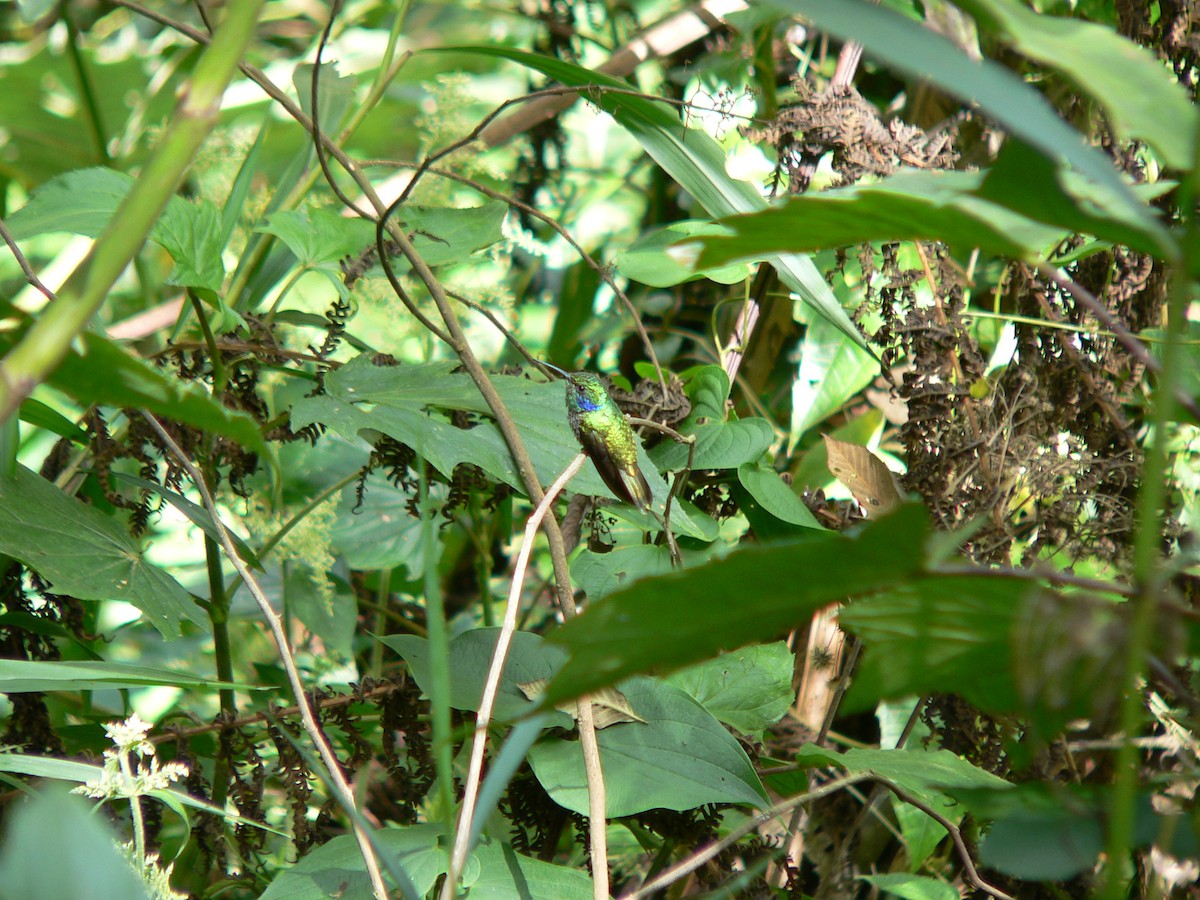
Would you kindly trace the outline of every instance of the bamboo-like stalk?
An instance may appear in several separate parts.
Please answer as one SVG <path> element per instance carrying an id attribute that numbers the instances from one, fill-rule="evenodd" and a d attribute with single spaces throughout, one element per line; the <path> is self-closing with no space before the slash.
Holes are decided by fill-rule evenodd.
<path id="1" fill-rule="evenodd" d="M 137 254 L 218 118 L 221 100 L 253 32 L 263 0 L 236 0 L 232 2 L 211 44 L 204 50 L 168 128 L 143 171 L 82 264 L 75 270 L 54 301 L 47 307 L 21 341 L 0 362 L 0 422 L 6 421 L 38 384 L 45 380 L 65 357 L 73 340 L 81 333 L 103 303 L 115 282 Z"/>

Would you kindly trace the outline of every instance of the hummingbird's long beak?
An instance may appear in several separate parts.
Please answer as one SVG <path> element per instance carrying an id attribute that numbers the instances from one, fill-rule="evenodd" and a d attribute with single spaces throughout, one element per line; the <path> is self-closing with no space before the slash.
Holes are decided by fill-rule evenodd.
<path id="1" fill-rule="evenodd" d="M 565 378 L 570 378 L 569 373 L 554 365 L 543 361 L 539 361 L 539 365 L 545 368 L 553 371 Z"/>

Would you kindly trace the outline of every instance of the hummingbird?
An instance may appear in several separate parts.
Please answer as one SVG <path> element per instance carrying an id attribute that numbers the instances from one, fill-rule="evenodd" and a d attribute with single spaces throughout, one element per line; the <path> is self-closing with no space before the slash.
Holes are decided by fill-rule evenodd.
<path id="1" fill-rule="evenodd" d="M 568 373 L 549 363 L 542 364 L 561 374 L 567 381 L 566 402 L 569 423 L 583 451 L 592 461 L 599 475 L 615 496 L 645 512 L 650 510 L 652 495 L 648 484 L 637 463 L 637 439 L 624 415 L 610 396 L 597 375 L 585 372 Z"/>

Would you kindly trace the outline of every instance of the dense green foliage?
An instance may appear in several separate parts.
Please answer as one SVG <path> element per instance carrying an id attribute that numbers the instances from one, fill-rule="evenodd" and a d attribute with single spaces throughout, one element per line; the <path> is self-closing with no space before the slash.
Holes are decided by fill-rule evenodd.
<path id="1" fill-rule="evenodd" d="M 1199 896 L 1200 638 L 1196 548 L 1200 371 L 1194 322 L 1199 21 L 1186 4 L 1113 2 L 709 0 L 703 13 L 655 2 L 308 4 L 285 0 L 185 4 L 22 1 L 0 10 L 0 218 L 9 250 L 0 261 L 0 720 L 0 898 L 685 896 L 868 898 Z M 599 373 L 638 432 L 651 509 L 619 504 L 591 462 L 580 468 L 560 381 L 542 362 Z M 571 476 L 543 522 L 535 508 L 563 472 Z"/>

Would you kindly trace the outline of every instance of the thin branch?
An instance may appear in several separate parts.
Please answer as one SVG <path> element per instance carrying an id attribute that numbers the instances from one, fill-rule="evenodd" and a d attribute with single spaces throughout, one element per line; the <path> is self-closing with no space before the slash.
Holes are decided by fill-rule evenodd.
<path id="1" fill-rule="evenodd" d="M 658 380 L 665 394 L 666 380 L 652 342 L 639 313 L 624 290 L 616 281 L 610 267 L 601 264 L 586 251 L 574 238 L 568 229 L 550 215 L 514 197 L 495 190 L 477 181 L 440 168 L 431 168 L 430 173 L 465 185 L 483 195 L 504 203 L 540 221 L 556 232 L 575 252 L 583 262 L 599 276 L 626 310 L 641 340 L 649 360 L 655 369 Z"/>
<path id="2" fill-rule="evenodd" d="M 9 248 L 21 269 L 28 283 L 44 295 L 50 301 L 55 301 L 55 294 L 41 282 L 4 223 L 0 217 L 0 236 Z"/>
<path id="3" fill-rule="evenodd" d="M 194 483 L 215 526 L 223 551 L 254 598 L 272 633 L 305 729 L 328 770 L 328 775 L 341 803 L 349 809 L 357 809 L 354 795 L 341 769 L 340 763 L 316 720 L 285 631 L 281 617 L 275 612 L 261 587 L 239 555 L 203 476 L 158 420 L 150 412 L 142 411 L 143 416 Z M 369 837 L 356 822 L 352 821 L 352 827 L 377 900 L 387 900 L 388 893 Z"/>
<path id="4" fill-rule="evenodd" d="M 875 777 L 867 773 L 859 773 L 830 782 L 821 787 L 778 803 L 750 819 L 721 839 L 702 848 L 630 893 L 622 895 L 622 900 L 645 900 L 692 873 L 746 836 L 764 825 L 802 805 L 823 798 L 851 785 L 870 780 Z"/>
<path id="5" fill-rule="evenodd" d="M 877 775 L 871 776 L 903 801 L 920 810 L 943 826 L 950 836 L 962 863 L 965 876 L 972 886 L 1000 900 L 1015 900 L 1012 896 L 990 885 L 981 878 L 963 838 L 958 826 L 933 807 L 923 802 L 888 779 Z"/>
<path id="6" fill-rule="evenodd" d="M 458 874 L 462 872 L 469 849 L 469 839 L 476 810 L 488 730 L 507 655 L 516 626 L 525 573 L 538 529 L 549 510 L 551 504 L 567 483 L 583 466 L 587 456 L 580 452 L 544 494 L 526 524 L 523 543 L 515 565 L 504 619 L 498 635 L 477 712 L 474 737 L 464 790 L 464 796 L 448 874 L 442 892 L 444 900 L 453 898 Z"/>
<path id="7" fill-rule="evenodd" d="M 678 12 L 651 26 L 623 47 L 616 50 L 610 58 L 596 68 L 597 72 L 618 78 L 626 76 L 647 60 L 669 56 L 686 46 L 707 36 L 729 15 L 749 8 L 745 0 L 705 0 L 694 7 Z M 538 103 L 531 104 L 483 131 L 479 137 L 490 147 L 506 143 L 514 137 L 557 115 L 575 102 L 575 98 L 548 98 Z"/>

